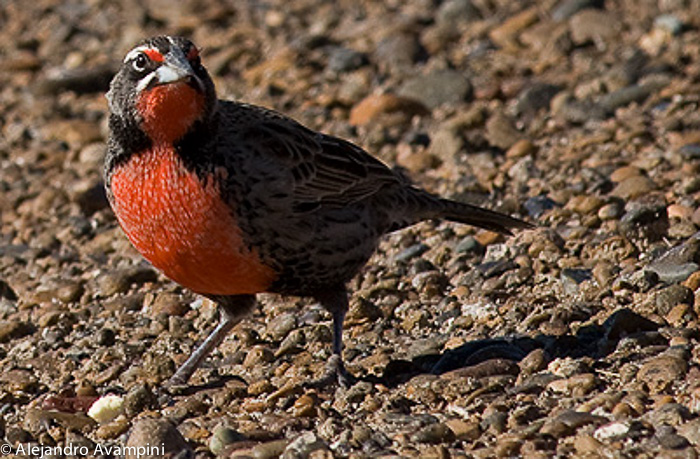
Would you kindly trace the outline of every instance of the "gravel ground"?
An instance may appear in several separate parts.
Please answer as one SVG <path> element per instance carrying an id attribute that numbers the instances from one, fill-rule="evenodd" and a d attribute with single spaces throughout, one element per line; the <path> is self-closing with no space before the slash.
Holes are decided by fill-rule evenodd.
<path id="1" fill-rule="evenodd" d="M 236 457 L 428 456 L 437 457 L 697 457 L 700 447 L 700 176 L 700 3 L 690 0 L 550 0 L 282 1 L 107 1 L 0 1 L 0 307 L 0 437 L 21 457 L 27 445 L 84 447 L 92 455 L 121 455 L 115 447 L 165 444 L 169 454 Z M 317 306 L 300 299 L 263 296 L 258 312 L 241 324 L 195 375 L 190 389 L 167 398 L 158 388 L 219 319 L 214 305 L 174 285 L 144 262 L 121 233 L 104 197 L 101 176 L 106 130 L 105 88 L 120 58 L 142 37 L 162 33 L 184 34 L 198 42 L 221 95 L 276 108 L 314 128 L 352 140 L 434 192 L 494 208 L 538 223 L 538 229 L 507 238 L 450 223 L 426 222 L 387 237 L 368 266 L 355 281 L 346 334 L 346 362 L 361 381 L 349 389 L 305 390 L 299 384 L 321 373 L 330 352 L 330 317 Z M 114 394 L 118 409 L 87 413 L 96 397 Z M 59 449 L 46 456 L 72 455 Z"/>

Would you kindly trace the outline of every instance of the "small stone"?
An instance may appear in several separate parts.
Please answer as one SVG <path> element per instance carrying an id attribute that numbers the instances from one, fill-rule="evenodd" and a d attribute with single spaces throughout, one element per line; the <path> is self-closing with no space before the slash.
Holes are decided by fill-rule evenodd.
<path id="1" fill-rule="evenodd" d="M 272 340 L 279 341 L 285 338 L 291 331 L 297 327 L 297 314 L 289 313 L 283 313 L 271 319 L 266 328 L 266 333 Z"/>
<path id="2" fill-rule="evenodd" d="M 0 374 L 0 381 L 11 393 L 19 393 L 24 392 L 28 393 L 34 391 L 38 383 L 37 379 L 30 371 L 22 369 L 11 369 L 13 370 L 5 371 Z"/>
<path id="3" fill-rule="evenodd" d="M 489 38 L 497 45 L 504 48 L 517 48 L 515 41 L 519 33 L 536 22 L 538 19 L 538 11 L 536 7 L 531 7 L 520 12 L 508 18 L 499 25 L 490 31 Z"/>
<path id="4" fill-rule="evenodd" d="M 291 459 L 301 457 L 309 457 L 314 454 L 317 454 L 329 451 L 329 447 L 325 441 L 312 432 L 308 431 L 298 436 L 288 444 L 280 458 L 283 459 Z"/>
<path id="5" fill-rule="evenodd" d="M 583 457 L 608 457 L 604 444 L 602 443 L 593 436 L 586 434 L 577 436 L 574 440 L 574 446 L 577 453 Z"/>
<path id="6" fill-rule="evenodd" d="M 286 439 L 278 440 L 265 442 L 254 446 L 250 451 L 250 455 L 255 459 L 275 459 L 281 457 L 290 442 L 290 441 Z"/>
<path id="7" fill-rule="evenodd" d="M 656 310 L 662 316 L 666 315 L 670 312 L 672 308 L 679 304 L 684 304 L 692 307 L 694 304 L 694 292 L 689 288 L 679 284 L 675 284 L 657 292 L 654 299 Z"/>
<path id="8" fill-rule="evenodd" d="M 639 168 L 632 166 L 624 166 L 619 168 L 612 172 L 610 176 L 610 180 L 616 183 L 619 183 L 629 178 L 633 177 L 637 177 L 643 174 Z"/>
<path id="9" fill-rule="evenodd" d="M 680 358 L 662 355 L 657 357 L 653 358 L 642 365 L 637 374 L 637 381 L 646 385 L 652 394 L 657 394 L 662 393 L 671 388 L 677 381 L 682 381 L 688 369 L 688 363 Z"/>
<path id="10" fill-rule="evenodd" d="M 611 203 L 602 206 L 599 210 L 597 214 L 599 218 L 603 221 L 613 220 L 617 220 L 623 213 L 623 207 L 617 203 Z"/>
<path id="11" fill-rule="evenodd" d="M 354 126 L 359 126 L 368 124 L 374 121 L 382 114 L 401 113 L 410 118 L 414 115 L 423 115 L 430 112 L 418 101 L 390 94 L 383 94 L 379 95 L 369 95 L 352 108 L 350 115 L 349 123 Z"/>
<path id="12" fill-rule="evenodd" d="M 347 72 L 361 67 L 367 63 L 367 56 L 360 52 L 350 49 L 342 47 L 333 47 L 329 54 L 327 69 L 333 73 Z"/>
<path id="13" fill-rule="evenodd" d="M 10 321 L 2 320 L 0 323 L 0 343 L 4 343 L 27 336 L 35 331 L 35 328 L 30 323 L 21 321 Z"/>
<path id="14" fill-rule="evenodd" d="M 700 447 L 700 418 L 696 418 L 685 423 L 681 425 L 677 428 L 679 434 L 686 438 L 686 439 L 696 447 Z"/>
<path id="15" fill-rule="evenodd" d="M 647 177 L 642 175 L 636 175 L 625 179 L 622 181 L 611 191 L 611 195 L 627 200 L 636 198 L 644 195 L 656 189 L 655 183 Z"/>
<path id="16" fill-rule="evenodd" d="M 486 137 L 490 144 L 501 149 L 506 150 L 524 137 L 515 127 L 511 119 L 499 112 L 490 117 L 486 124 Z"/>
<path id="17" fill-rule="evenodd" d="M 548 211 L 560 206 L 556 202 L 548 197 L 543 195 L 539 195 L 534 197 L 528 198 L 523 205 L 527 211 L 530 216 L 534 218 L 539 218 Z"/>
<path id="18" fill-rule="evenodd" d="M 446 24 L 453 25 L 460 23 L 469 23 L 482 18 L 478 8 L 474 6 L 472 0 L 446 0 L 445 2 L 441 3 L 435 16 L 435 21 L 440 25 Z"/>
<path id="19" fill-rule="evenodd" d="M 664 15 L 657 16 L 654 20 L 654 27 L 665 31 L 674 36 L 678 35 L 683 30 L 684 26 L 683 22 L 676 16 L 672 14 L 662 14 Z"/>
<path id="20" fill-rule="evenodd" d="M 471 442 L 476 441 L 481 435 L 481 428 L 477 422 L 466 421 L 461 419 L 452 419 L 445 422 L 445 424 L 453 433 L 455 439 L 457 440 Z"/>
<path id="21" fill-rule="evenodd" d="M 401 73 L 412 67 L 413 64 L 424 52 L 416 36 L 412 34 L 404 33 L 397 33 L 389 36 L 381 40 L 376 46 L 374 57 L 381 70 L 396 73 Z"/>
<path id="22" fill-rule="evenodd" d="M 165 455 L 170 455 L 173 457 L 185 457 L 193 454 L 191 448 L 185 439 L 170 421 L 163 419 L 143 418 L 136 421 L 132 428 L 126 443 L 127 449 L 126 459 L 156 459 L 161 458 Z M 139 454 L 135 454 L 138 450 Z"/>
<path id="23" fill-rule="evenodd" d="M 269 348 L 262 346 L 258 345 L 251 348 L 247 353 L 245 358 L 243 362 L 244 367 L 249 368 L 253 368 L 259 365 L 267 363 L 274 361 L 274 354 Z"/>
<path id="24" fill-rule="evenodd" d="M 143 384 L 138 384 L 132 388 L 131 388 L 124 398 L 124 412 L 128 418 L 133 418 L 135 417 L 140 413 L 155 406 L 157 401 L 156 396 L 148 386 Z"/>
<path id="25" fill-rule="evenodd" d="M 506 152 L 506 157 L 509 158 L 516 159 L 532 155 L 537 151 L 537 147 L 528 139 L 521 139 L 513 144 Z"/>
<path id="26" fill-rule="evenodd" d="M 292 415 L 295 417 L 315 417 L 317 414 L 316 399 L 308 394 L 304 394 L 297 399 L 294 404 L 292 408 Z"/>
<path id="27" fill-rule="evenodd" d="M 608 420 L 601 416 L 594 415 L 590 413 L 571 410 L 566 410 L 558 415 L 553 419 L 546 421 L 540 432 L 546 435 L 551 435 L 555 438 L 560 438 L 572 435 L 578 428 L 591 424 L 595 424 L 600 425 Z"/>
<path id="28" fill-rule="evenodd" d="M 529 86 L 518 95 L 515 107 L 515 112 L 519 115 L 532 115 L 541 109 L 549 109 L 551 99 L 561 90 L 560 86 L 544 83 L 537 82 Z"/>
<path id="29" fill-rule="evenodd" d="M 237 431 L 225 425 L 219 425 L 215 427 L 209 440 L 209 450 L 215 455 L 220 455 L 225 449 L 229 445 L 246 440 L 246 437 Z"/>
<path id="30" fill-rule="evenodd" d="M 155 298 L 152 305 L 152 311 L 154 315 L 163 314 L 167 316 L 184 316 L 190 309 L 188 305 L 182 299 L 181 295 L 168 292 L 159 292 Z"/>
<path id="31" fill-rule="evenodd" d="M 414 77 L 405 81 L 398 90 L 398 95 L 405 98 L 417 101 L 431 110 L 447 103 L 453 103 L 467 99 L 471 95 L 472 89 L 470 81 L 461 73 L 454 70 L 441 70 L 422 76 Z"/>
<path id="32" fill-rule="evenodd" d="M 546 367 L 546 358 L 544 349 L 539 348 L 532 351 L 519 362 L 519 366 L 521 371 L 524 375 L 530 375 L 542 370 Z"/>
<path id="33" fill-rule="evenodd" d="M 424 427 L 419 430 L 411 436 L 412 441 L 420 443 L 425 443 L 436 444 L 453 441 L 455 437 L 453 432 L 446 424 L 438 422 L 438 423 L 431 424 Z"/>
<path id="34" fill-rule="evenodd" d="M 582 45 L 590 42 L 603 43 L 614 38 L 619 32 L 619 20 L 609 11 L 605 11 L 594 9 L 584 9 L 572 16 L 569 22 L 571 37 L 573 41 L 576 45 Z"/>
<path id="35" fill-rule="evenodd" d="M 575 14 L 582 10 L 590 8 L 600 8 L 604 2 L 600 0 L 561 0 L 553 9 L 551 15 L 553 20 L 558 22 L 566 20 Z"/>

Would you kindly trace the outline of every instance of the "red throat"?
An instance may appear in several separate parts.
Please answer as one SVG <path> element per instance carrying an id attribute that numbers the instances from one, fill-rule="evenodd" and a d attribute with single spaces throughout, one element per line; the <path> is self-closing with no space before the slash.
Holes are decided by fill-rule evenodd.
<path id="1" fill-rule="evenodd" d="M 143 119 L 142 126 L 147 135 L 156 143 L 172 144 L 184 136 L 193 124 L 202 114 L 205 107 L 205 97 L 201 92 L 184 82 L 176 82 L 168 84 L 156 86 L 143 92 L 137 103 L 137 108 Z"/>

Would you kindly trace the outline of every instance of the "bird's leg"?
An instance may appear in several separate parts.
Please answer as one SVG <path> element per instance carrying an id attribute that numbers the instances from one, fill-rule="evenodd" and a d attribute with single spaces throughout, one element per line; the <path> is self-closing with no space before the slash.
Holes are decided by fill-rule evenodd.
<path id="1" fill-rule="evenodd" d="M 349 307 L 348 298 L 348 294 L 345 286 L 341 286 L 335 289 L 324 291 L 314 296 L 321 304 L 325 308 L 332 314 L 333 322 L 333 338 L 332 347 L 333 353 L 326 366 L 324 374 L 319 378 L 306 384 L 311 387 L 322 387 L 337 382 L 340 386 L 345 387 L 351 386 L 354 383 L 355 379 L 345 368 L 342 358 L 342 336 L 344 319 Z"/>
<path id="2" fill-rule="evenodd" d="M 219 324 L 197 348 L 168 381 L 166 386 L 173 387 L 185 385 L 191 376 L 196 370 L 202 362 L 225 338 L 234 326 L 252 309 L 255 304 L 255 297 L 251 295 L 239 295 L 237 296 L 214 297 L 220 309 L 221 317 Z"/>

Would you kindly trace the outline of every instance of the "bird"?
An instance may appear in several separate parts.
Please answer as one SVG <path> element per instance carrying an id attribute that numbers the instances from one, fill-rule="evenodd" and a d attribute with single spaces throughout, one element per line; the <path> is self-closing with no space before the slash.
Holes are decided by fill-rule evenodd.
<path id="1" fill-rule="evenodd" d="M 184 287 L 215 302 L 221 314 L 219 323 L 165 384 L 175 387 L 185 385 L 204 359 L 256 305 L 256 294 L 265 293 L 312 298 L 332 315 L 332 353 L 320 383 L 352 383 L 341 356 L 343 323 L 349 304 L 348 284 L 370 259 L 383 235 L 429 219 L 444 219 L 510 235 L 514 229 L 529 229 L 532 224 L 497 212 L 440 197 L 410 183 L 406 177 L 351 142 L 313 130 L 276 111 L 243 102 L 218 99 L 212 79 L 201 62 L 200 49 L 186 37 L 161 35 L 144 39 L 126 54 L 107 91 L 109 132 L 104 167 L 105 192 L 121 228 L 137 251 L 165 276 Z"/>

